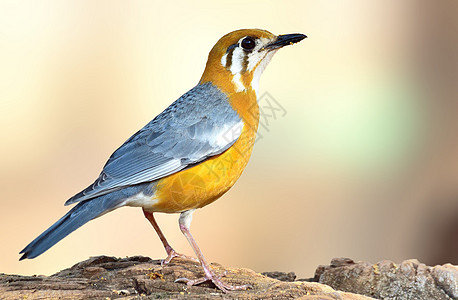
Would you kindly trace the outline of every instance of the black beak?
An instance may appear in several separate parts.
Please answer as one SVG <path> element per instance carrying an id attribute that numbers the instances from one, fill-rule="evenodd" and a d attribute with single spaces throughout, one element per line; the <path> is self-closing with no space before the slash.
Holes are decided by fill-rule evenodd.
<path id="1" fill-rule="evenodd" d="M 293 34 L 279 35 L 276 40 L 266 46 L 265 48 L 270 50 L 274 50 L 282 47 L 287 45 L 291 45 L 299 42 L 308 37 L 304 34 L 300 34 L 296 33 L 297 34 Z"/>

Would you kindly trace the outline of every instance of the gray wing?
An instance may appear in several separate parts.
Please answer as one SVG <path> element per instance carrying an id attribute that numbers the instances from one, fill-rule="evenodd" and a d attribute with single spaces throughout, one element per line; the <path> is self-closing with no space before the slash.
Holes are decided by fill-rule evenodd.
<path id="1" fill-rule="evenodd" d="M 189 166 L 203 161 L 228 149 L 239 138 L 243 124 L 239 116 L 232 108 L 225 94 L 212 84 L 208 83 L 196 86 L 177 100 L 143 128 L 131 137 L 111 155 L 98 178 L 93 184 L 67 201 L 66 205 L 100 196 L 128 186 L 159 179 L 181 170 Z"/>

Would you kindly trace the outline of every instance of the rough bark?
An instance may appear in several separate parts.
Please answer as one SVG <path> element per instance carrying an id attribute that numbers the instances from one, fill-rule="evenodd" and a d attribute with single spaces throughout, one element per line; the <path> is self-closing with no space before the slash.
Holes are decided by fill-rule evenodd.
<path id="1" fill-rule="evenodd" d="M 224 281 L 234 285 L 251 284 L 253 288 L 246 291 L 240 291 L 224 294 L 218 290 L 209 282 L 196 286 L 188 286 L 182 283 L 174 283 L 176 279 L 184 277 L 191 279 L 202 277 L 203 271 L 195 261 L 177 258 L 167 265 L 161 266 L 160 261 L 140 256 L 125 258 L 99 256 L 90 258 L 51 276 L 27 276 L 0 274 L 0 299 L 114 299 L 118 298 L 131 299 L 183 298 L 190 299 L 287 299 L 291 298 L 312 299 L 372 299 L 358 293 L 382 299 L 392 299 L 396 293 L 396 299 L 456 299 L 457 291 L 457 267 L 449 265 L 431 268 L 414 261 L 407 261 L 398 266 L 392 263 L 382 262 L 375 265 L 364 263 L 355 263 L 348 259 L 334 259 L 329 266 L 319 266 L 314 279 L 296 279 L 295 273 L 271 272 L 260 274 L 248 269 L 240 268 L 224 268 L 218 264 L 211 264 L 214 271 L 221 275 L 225 273 Z M 335 286 L 333 288 L 323 283 Z"/>

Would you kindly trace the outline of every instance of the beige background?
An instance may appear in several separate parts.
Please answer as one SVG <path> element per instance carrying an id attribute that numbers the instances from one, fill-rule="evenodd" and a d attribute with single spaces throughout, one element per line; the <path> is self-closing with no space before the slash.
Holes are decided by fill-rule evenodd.
<path id="1" fill-rule="evenodd" d="M 286 110 L 286 115 L 269 119 L 269 126 L 260 130 L 262 138 L 256 145 L 251 161 L 244 174 L 232 190 L 215 203 L 195 213 L 192 230 L 207 259 L 227 265 L 248 267 L 258 271 L 295 271 L 300 277 L 312 276 L 316 266 L 342 256 L 371 261 L 417 258 L 429 264 L 458 262 L 458 223 L 457 80 L 457 1 L 394 1 L 230 1 L 0 1 L 0 124 L 1 154 L 0 177 L 0 273 L 49 274 L 94 255 L 165 257 L 162 245 L 139 209 L 123 208 L 85 225 L 37 259 L 18 262 L 20 250 L 68 210 L 62 203 L 95 179 L 109 156 L 119 145 L 177 98 L 196 84 L 202 73 L 209 50 L 222 35 L 239 28 L 262 28 L 277 34 L 300 32 L 310 37 L 299 44 L 279 51 L 266 70 L 260 84 L 261 92 L 269 92 Z M 158 221 L 173 246 L 182 253 L 193 253 L 177 227 L 177 215 L 158 215 Z"/>

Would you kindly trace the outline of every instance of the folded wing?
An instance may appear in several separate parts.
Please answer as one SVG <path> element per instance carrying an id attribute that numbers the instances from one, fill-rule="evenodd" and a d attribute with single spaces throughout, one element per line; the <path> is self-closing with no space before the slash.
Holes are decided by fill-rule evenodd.
<path id="1" fill-rule="evenodd" d="M 113 153 L 95 182 L 87 188 L 71 198 L 65 203 L 66 205 L 100 196 L 132 185 L 156 180 L 172 174 L 192 165 L 206 160 L 227 150 L 239 138 L 243 124 L 242 120 L 232 108 L 225 94 L 210 83 L 197 86 L 182 96 L 143 128 L 135 134 Z"/>

